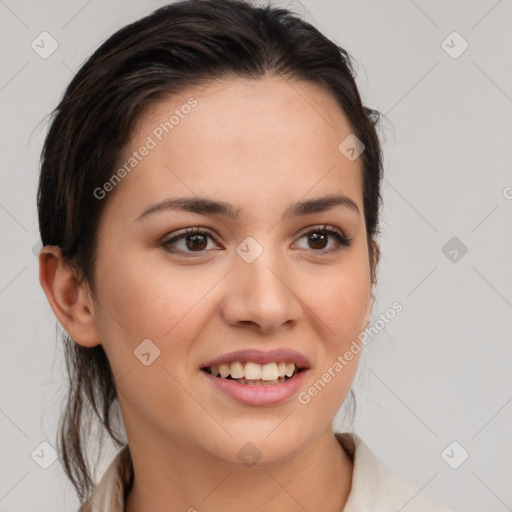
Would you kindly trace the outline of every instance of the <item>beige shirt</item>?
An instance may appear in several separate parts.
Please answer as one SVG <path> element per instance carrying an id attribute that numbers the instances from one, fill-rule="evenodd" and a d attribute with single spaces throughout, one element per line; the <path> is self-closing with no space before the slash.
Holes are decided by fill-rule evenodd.
<path id="1" fill-rule="evenodd" d="M 425 495 L 382 463 L 357 435 L 349 433 L 336 433 L 336 438 L 353 462 L 352 486 L 343 512 L 451 512 L 432 501 Z M 91 497 L 80 508 L 78 512 L 124 512 L 125 498 L 133 482 L 133 468 L 128 445 L 124 445 L 115 457 L 94 489 Z"/>

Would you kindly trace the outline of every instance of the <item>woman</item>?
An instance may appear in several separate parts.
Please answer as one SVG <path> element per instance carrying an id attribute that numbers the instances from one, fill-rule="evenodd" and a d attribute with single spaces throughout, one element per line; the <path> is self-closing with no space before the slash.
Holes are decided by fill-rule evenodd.
<path id="1" fill-rule="evenodd" d="M 349 393 L 361 349 L 361 334 L 370 320 L 379 248 L 377 241 L 382 166 L 381 151 L 375 128 L 379 114 L 363 106 L 354 80 L 349 55 L 307 23 L 282 8 L 258 8 L 236 0 L 192 0 L 171 4 L 118 31 L 100 47 L 77 73 L 56 110 L 44 145 L 38 199 L 41 238 L 40 281 L 52 308 L 68 335 L 64 338 L 71 390 L 60 428 L 59 449 L 64 467 L 83 504 L 79 511 L 257 510 L 436 511 L 444 510 L 384 466 L 357 435 L 333 432 L 331 421 Z M 94 488 L 83 447 L 90 434 L 86 421 L 93 410 L 113 440 L 123 445 L 99 483 Z M 128 442 L 124 444 L 115 426 L 120 413 Z"/>

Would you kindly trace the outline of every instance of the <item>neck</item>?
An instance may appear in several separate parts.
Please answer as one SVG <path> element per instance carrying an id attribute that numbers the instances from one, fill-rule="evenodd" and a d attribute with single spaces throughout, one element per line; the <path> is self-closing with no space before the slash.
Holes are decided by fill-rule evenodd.
<path id="1" fill-rule="evenodd" d="M 132 487 L 126 498 L 125 512 L 141 512 L 148 509 L 154 512 L 165 512 L 173 510 L 193 511 L 207 509 L 211 512 L 233 512 L 243 510 L 279 510 L 285 512 L 300 512 L 307 511 L 339 512 L 343 510 L 351 489 L 353 464 L 335 437 L 333 431 L 329 429 L 309 447 L 294 458 L 267 468 L 232 466 L 219 459 L 211 459 L 181 446 L 168 446 L 165 451 L 156 443 L 129 443 L 134 469 L 134 478 Z"/>

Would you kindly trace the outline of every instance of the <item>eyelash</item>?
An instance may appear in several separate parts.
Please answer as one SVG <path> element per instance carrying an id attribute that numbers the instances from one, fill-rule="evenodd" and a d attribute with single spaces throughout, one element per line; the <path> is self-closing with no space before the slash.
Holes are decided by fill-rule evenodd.
<path id="1" fill-rule="evenodd" d="M 325 234 L 330 235 L 336 239 L 338 245 L 336 248 L 328 250 L 316 250 L 310 249 L 309 252 L 318 255 L 336 253 L 351 245 L 352 239 L 343 235 L 341 231 L 332 226 L 326 225 L 311 228 L 300 236 L 299 240 L 307 235 L 318 234 Z M 186 257 L 198 257 L 207 250 L 197 251 L 195 256 L 193 251 L 183 251 L 170 248 L 172 244 L 191 235 L 200 234 L 204 234 L 209 235 L 214 242 L 217 243 L 217 239 L 213 232 L 208 228 L 193 227 L 195 228 L 188 228 L 178 232 L 178 234 L 169 239 L 165 240 L 162 244 L 165 250 L 171 253 L 177 253 L 186 254 Z"/>

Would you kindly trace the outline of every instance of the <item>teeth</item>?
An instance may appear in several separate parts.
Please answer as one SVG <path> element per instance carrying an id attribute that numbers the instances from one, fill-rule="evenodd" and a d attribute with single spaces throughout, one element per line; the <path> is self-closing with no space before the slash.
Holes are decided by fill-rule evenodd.
<path id="1" fill-rule="evenodd" d="M 226 378 L 230 373 L 230 366 L 227 364 L 220 364 L 219 367 L 220 375 L 222 378 Z"/>
<path id="2" fill-rule="evenodd" d="M 247 362 L 245 368 L 245 378 L 248 380 L 260 380 L 262 375 L 262 367 L 260 364 L 249 362 Z"/>
<path id="3" fill-rule="evenodd" d="M 271 383 L 281 382 L 284 377 L 291 377 L 294 373 L 296 369 L 296 365 L 290 362 L 286 363 L 282 362 L 277 363 L 273 362 L 261 365 L 257 363 L 251 362 L 244 363 L 237 361 L 230 364 L 226 363 L 211 367 L 211 374 L 226 379 L 229 375 L 233 379 L 245 381 L 265 381 Z"/>
<path id="4" fill-rule="evenodd" d="M 287 377 L 291 377 L 295 369 L 295 364 L 293 363 L 286 363 L 286 370 L 285 374 Z"/>
<path id="5" fill-rule="evenodd" d="M 279 376 L 278 371 L 278 367 L 277 365 L 274 361 L 273 363 L 269 363 L 262 366 L 261 369 L 261 379 L 265 381 L 272 381 L 277 380 Z"/>
<path id="6" fill-rule="evenodd" d="M 240 379 L 244 377 L 244 368 L 241 362 L 235 362 L 230 365 L 230 374 L 233 379 Z"/>
<path id="7" fill-rule="evenodd" d="M 252 380 L 240 379 L 238 381 L 239 383 L 248 385 L 252 386 L 265 385 L 270 385 L 282 383 L 286 381 L 286 377 L 280 377 L 279 379 L 271 381 L 256 380 Z"/>

